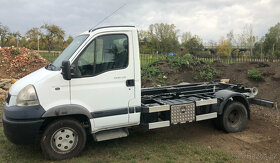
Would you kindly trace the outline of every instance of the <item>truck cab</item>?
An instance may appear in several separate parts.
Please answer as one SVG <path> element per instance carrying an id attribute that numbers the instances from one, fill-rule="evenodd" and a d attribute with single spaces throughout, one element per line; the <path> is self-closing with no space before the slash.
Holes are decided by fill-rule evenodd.
<path id="1" fill-rule="evenodd" d="M 250 112 L 249 104 L 254 103 L 273 107 L 275 103 L 254 98 L 257 93 L 256 89 L 251 89 L 224 83 L 200 83 L 192 84 L 188 83 L 172 86 L 141 89 L 141 79 L 140 58 L 137 31 L 134 26 L 111 26 L 92 29 L 83 33 L 76 37 L 54 62 L 26 76 L 13 84 L 9 91 L 4 109 L 3 118 L 4 133 L 9 140 L 16 144 L 27 144 L 32 143 L 39 139 L 43 153 L 50 159 L 64 159 L 76 156 L 83 150 L 86 142 L 87 135 L 92 135 L 95 141 L 100 141 L 129 136 L 128 127 L 139 126 L 149 129 L 164 127 L 177 124 L 215 118 L 219 120 L 227 132 L 237 132 L 243 130 L 246 125 Z M 229 108 L 235 110 L 241 120 L 232 125 L 225 120 L 231 113 L 230 111 L 224 112 L 224 108 Z"/>

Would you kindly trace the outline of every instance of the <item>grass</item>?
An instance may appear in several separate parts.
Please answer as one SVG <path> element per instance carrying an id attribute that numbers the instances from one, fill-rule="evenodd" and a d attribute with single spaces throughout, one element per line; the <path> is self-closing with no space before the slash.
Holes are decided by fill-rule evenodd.
<path id="1" fill-rule="evenodd" d="M 40 55 L 44 58 L 50 62 L 53 62 L 60 54 L 61 53 L 50 52 L 52 53 L 44 52 L 39 52 Z"/>
<path id="2" fill-rule="evenodd" d="M 183 134 L 176 134 L 172 132 L 168 132 L 169 128 L 148 131 L 138 128 L 132 128 L 129 137 L 125 138 L 101 142 L 93 142 L 91 139 L 87 144 L 85 149 L 79 157 L 61 161 L 62 162 L 72 163 L 79 162 L 83 163 L 92 162 L 171 162 L 230 162 L 235 161 L 233 157 L 219 150 L 212 150 L 197 144 L 192 144 L 196 142 L 189 142 L 185 139 Z M 23 163 L 42 162 L 51 162 L 45 159 L 39 147 L 39 144 L 26 146 L 18 146 L 9 142 L 4 135 L 1 124 L 0 131 L 0 162 L 18 162 Z M 0 109 L 3 110 L 2 104 Z"/>

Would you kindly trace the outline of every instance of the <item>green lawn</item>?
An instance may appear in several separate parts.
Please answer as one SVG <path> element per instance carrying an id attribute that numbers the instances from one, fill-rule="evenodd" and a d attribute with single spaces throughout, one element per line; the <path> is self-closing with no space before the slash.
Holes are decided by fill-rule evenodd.
<path id="1" fill-rule="evenodd" d="M 192 144 L 196 142 L 189 142 L 184 139 L 182 135 L 177 135 L 171 132 L 166 132 L 166 129 L 160 129 L 151 131 L 135 128 L 130 133 L 130 137 L 102 142 L 93 142 L 91 139 L 87 144 L 86 148 L 79 157 L 62 161 L 67 163 L 76 162 L 152 162 L 233 162 L 235 161 L 233 157 L 219 150 L 212 150 L 197 144 Z M 39 162 L 50 162 L 44 159 L 40 149 L 39 144 L 26 146 L 18 146 L 9 142 L 4 135 L 2 125 L 0 126 L 0 162 L 18 162 L 22 163 Z M 2 104 L 0 108 L 2 115 L 3 106 Z"/>
<path id="2" fill-rule="evenodd" d="M 39 52 L 40 55 L 44 58 L 50 62 L 54 61 L 60 54 L 61 53 L 57 53 L 51 52 L 52 53 L 44 52 Z"/>

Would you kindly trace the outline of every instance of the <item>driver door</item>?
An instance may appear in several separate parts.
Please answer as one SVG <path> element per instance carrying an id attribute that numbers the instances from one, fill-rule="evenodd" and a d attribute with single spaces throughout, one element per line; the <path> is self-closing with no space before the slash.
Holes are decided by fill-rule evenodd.
<path id="1" fill-rule="evenodd" d="M 81 105 L 89 110 L 94 118 L 91 121 L 92 130 L 94 131 L 128 125 L 129 111 L 129 101 L 134 98 L 134 85 L 127 85 L 127 81 L 131 81 L 134 80 L 134 74 L 133 53 L 132 48 L 129 42 L 129 38 L 131 38 L 131 32 L 125 32 L 123 33 L 112 33 L 98 36 L 90 43 L 86 47 L 76 59 L 73 64 L 75 68 L 75 72 L 73 77 L 70 81 L 71 91 L 71 104 Z"/>

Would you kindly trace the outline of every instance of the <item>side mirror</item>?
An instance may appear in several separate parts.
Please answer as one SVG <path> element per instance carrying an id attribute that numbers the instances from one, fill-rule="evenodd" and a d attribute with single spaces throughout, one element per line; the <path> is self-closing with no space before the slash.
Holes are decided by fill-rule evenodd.
<path id="1" fill-rule="evenodd" d="M 63 61 L 62 64 L 61 69 L 62 67 L 62 73 L 61 73 L 64 79 L 67 80 L 71 80 L 71 74 L 70 65 L 70 61 Z"/>

